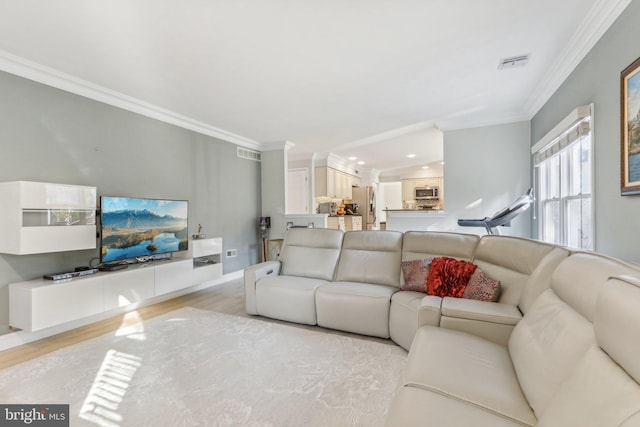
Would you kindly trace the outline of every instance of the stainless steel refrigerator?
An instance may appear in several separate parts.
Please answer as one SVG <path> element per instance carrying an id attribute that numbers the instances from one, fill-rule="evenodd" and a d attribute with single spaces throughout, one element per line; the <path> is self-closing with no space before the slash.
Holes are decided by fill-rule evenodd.
<path id="1" fill-rule="evenodd" d="M 377 229 L 376 218 L 376 199 L 375 188 L 371 186 L 366 186 L 362 187 L 352 187 L 352 199 L 353 203 L 357 203 L 359 207 L 358 211 L 362 216 L 363 229 L 368 230 Z"/>

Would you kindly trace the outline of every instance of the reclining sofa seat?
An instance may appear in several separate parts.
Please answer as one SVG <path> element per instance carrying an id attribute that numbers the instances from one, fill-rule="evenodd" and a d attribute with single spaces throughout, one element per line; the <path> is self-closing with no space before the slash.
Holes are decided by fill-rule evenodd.
<path id="1" fill-rule="evenodd" d="M 435 296 L 426 295 L 422 292 L 408 291 L 401 291 L 393 294 L 390 310 L 390 337 L 397 344 L 408 350 L 419 326 L 428 324 L 436 326 L 440 324 L 441 314 L 440 310 L 442 298 Z M 402 253 L 402 261 L 408 261 L 445 256 L 465 261 L 471 261 L 481 237 L 476 235 L 446 232 L 410 231 L 404 234 Z"/>
<path id="2" fill-rule="evenodd" d="M 504 426 L 529 425 L 565 427 L 575 425 L 640 426 L 640 359 L 636 356 L 640 350 L 640 332 L 633 326 L 640 321 L 640 291 L 638 282 L 622 284 L 620 278 L 607 282 L 609 276 L 639 274 L 636 268 L 616 260 L 590 253 L 578 253 L 565 258 L 553 273 L 550 287 L 533 302 L 513 331 L 506 346 L 465 332 L 430 326 L 422 326 L 417 333 L 409 354 L 403 377 L 403 386 L 395 396 L 386 420 L 386 426 L 444 425 L 449 426 Z"/>
<path id="3" fill-rule="evenodd" d="M 486 235 L 480 239 L 472 261 L 487 275 L 500 281 L 501 289 L 498 301 L 494 303 L 465 299 L 445 297 L 442 301 L 440 326 L 472 333 L 500 344 L 506 344 L 513 329 L 537 297 L 551 285 L 552 275 L 558 265 L 569 256 L 570 251 L 558 246 L 529 239 L 505 236 Z"/>
<path id="4" fill-rule="evenodd" d="M 245 269 L 245 278 L 246 310 L 248 314 L 256 314 L 272 318 L 304 324 L 317 325 L 315 295 L 317 288 L 332 281 L 342 245 L 343 232 L 339 230 L 325 229 L 291 228 L 286 234 L 278 261 L 265 262 Z"/>
<path id="5" fill-rule="evenodd" d="M 457 298 L 430 296 L 419 292 L 403 291 L 394 294 L 391 306 L 390 321 L 391 339 L 408 351 L 418 328 L 425 325 L 440 326 L 472 333 L 502 344 L 506 343 L 514 327 L 536 297 L 544 290 L 550 286 L 552 273 L 558 264 L 569 255 L 569 251 L 560 247 L 528 239 L 504 236 L 480 236 L 445 232 L 405 232 L 402 260 L 407 261 L 416 259 L 443 256 L 474 262 L 486 274 L 501 282 L 501 291 L 498 301 L 494 303 Z"/>
<path id="6" fill-rule="evenodd" d="M 328 328 L 384 338 L 389 338 L 389 318 L 390 302 L 393 294 L 398 291 L 400 284 L 401 255 L 403 242 L 403 234 L 395 231 L 353 231 L 345 233 L 334 282 L 324 284 L 316 290 L 316 304 L 318 325 Z"/>

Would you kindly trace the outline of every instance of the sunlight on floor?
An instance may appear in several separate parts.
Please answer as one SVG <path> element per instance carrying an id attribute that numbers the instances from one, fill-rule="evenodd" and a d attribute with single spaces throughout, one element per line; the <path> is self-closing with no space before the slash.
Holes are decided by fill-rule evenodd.
<path id="1" fill-rule="evenodd" d="M 80 411 L 79 417 L 102 427 L 120 427 L 123 418 L 117 411 L 120 404 L 123 400 L 130 383 L 136 371 L 141 365 L 141 358 L 113 350 L 109 350 L 106 355 Z"/>
<path id="2" fill-rule="evenodd" d="M 146 340 L 146 335 L 144 331 L 144 325 L 143 320 L 138 311 L 133 311 L 124 315 L 122 322 L 118 330 L 116 331 L 115 336 L 123 336 L 134 340 L 141 341 Z"/>

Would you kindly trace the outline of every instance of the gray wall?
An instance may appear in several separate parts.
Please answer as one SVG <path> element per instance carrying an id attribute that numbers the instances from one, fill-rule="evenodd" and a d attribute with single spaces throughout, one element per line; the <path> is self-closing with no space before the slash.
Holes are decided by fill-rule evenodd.
<path id="1" fill-rule="evenodd" d="M 530 132 L 529 121 L 516 123 L 444 132 L 444 176 L 445 198 L 444 202 L 445 210 L 448 215 L 448 226 L 444 229 L 469 233 L 486 234 L 484 229 L 457 226 L 457 218 L 482 218 L 492 215 L 509 204 L 531 187 L 530 158 L 529 150 L 530 144 Z M 531 237 L 531 213 L 529 209 L 513 221 L 511 227 L 500 227 L 501 234 L 523 237 Z"/>
<path id="2" fill-rule="evenodd" d="M 203 233 L 210 237 L 223 237 L 224 249 L 238 249 L 237 258 L 223 258 L 225 273 L 236 271 L 258 261 L 257 219 L 261 211 L 261 167 L 259 162 L 237 158 L 235 145 L 113 107 L 5 73 L 0 73 L 0 181 L 24 180 L 96 186 L 100 195 L 125 196 L 189 200 L 189 220 L 190 234 L 195 233 L 198 223 L 203 224 Z M 98 249 L 92 250 L 51 254 L 16 256 L 0 254 L 0 333 L 8 327 L 8 283 L 35 278 L 43 274 L 67 270 L 80 265 L 87 265 L 91 258 L 98 256 Z"/>
<path id="3" fill-rule="evenodd" d="M 640 239 L 640 226 L 634 222 L 640 215 L 640 196 L 620 196 L 620 72 L 640 56 L 640 47 L 637 43 L 640 38 L 640 0 L 633 0 L 623 13 L 604 35 L 574 71 L 532 120 L 531 127 L 532 145 L 541 138 L 568 114 L 578 106 L 594 103 L 595 185 L 594 193 L 595 201 L 595 247 L 596 251 L 631 261 L 640 262 L 640 251 L 637 246 Z"/>

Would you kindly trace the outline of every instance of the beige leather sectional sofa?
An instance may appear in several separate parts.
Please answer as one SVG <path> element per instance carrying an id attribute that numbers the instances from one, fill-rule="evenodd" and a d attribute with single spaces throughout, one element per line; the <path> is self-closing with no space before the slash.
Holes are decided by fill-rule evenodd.
<path id="1" fill-rule="evenodd" d="M 531 240 L 500 236 L 479 236 L 453 233 L 372 231 L 346 232 L 324 229 L 289 229 L 278 261 L 262 263 L 245 270 L 246 310 L 251 314 L 391 339 L 409 351 L 400 389 L 393 400 L 385 423 L 389 426 L 640 426 L 640 270 L 636 266 L 593 253 L 577 252 Z M 501 293 L 497 303 L 435 296 L 401 290 L 401 261 L 442 256 L 472 261 L 485 273 L 501 282 Z"/>

